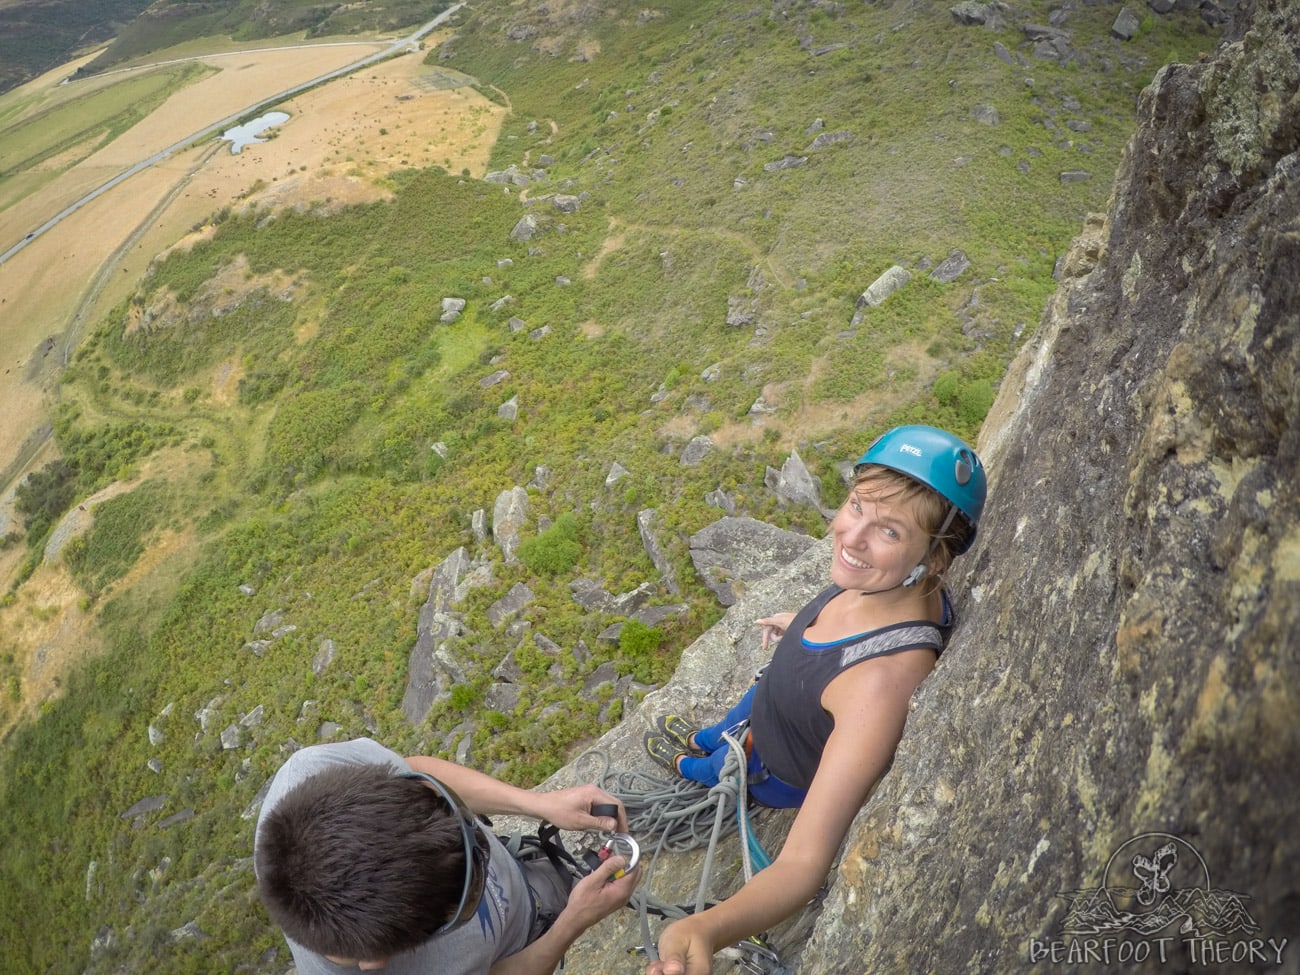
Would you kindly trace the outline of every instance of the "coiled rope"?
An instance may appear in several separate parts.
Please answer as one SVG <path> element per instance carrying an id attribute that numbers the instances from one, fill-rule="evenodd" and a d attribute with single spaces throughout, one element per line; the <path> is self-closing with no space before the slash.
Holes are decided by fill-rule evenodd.
<path id="1" fill-rule="evenodd" d="M 631 905 L 638 911 L 644 949 L 651 958 L 657 957 L 648 917 L 651 912 L 675 920 L 706 909 L 716 851 L 720 840 L 739 831 L 745 882 L 772 862 L 753 833 L 747 803 L 747 763 L 742 730 L 722 735 L 729 749 L 716 786 L 710 787 L 680 777 L 667 779 L 640 771 L 612 771 L 607 754 L 595 749 L 584 754 L 577 764 L 589 757 L 600 763 L 600 769 L 588 778 L 617 797 L 626 808 L 629 831 L 647 838 L 645 848 L 653 837 L 653 851 L 645 880 L 633 895 Z M 650 892 L 650 882 L 660 854 L 686 852 L 706 847 L 701 877 L 693 906 L 688 907 L 664 901 Z"/>

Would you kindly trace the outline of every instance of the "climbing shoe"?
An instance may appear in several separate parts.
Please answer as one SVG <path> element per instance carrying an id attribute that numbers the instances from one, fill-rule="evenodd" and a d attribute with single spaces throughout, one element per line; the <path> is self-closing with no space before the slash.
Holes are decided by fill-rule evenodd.
<path id="1" fill-rule="evenodd" d="M 677 744 L 666 737 L 653 733 L 648 733 L 645 737 L 645 748 L 647 753 L 655 763 L 676 775 L 680 775 L 677 762 L 682 758 L 686 756 L 686 752 L 680 750 Z"/>
<path id="2" fill-rule="evenodd" d="M 656 727 L 661 734 L 675 744 L 683 751 L 697 756 L 705 754 L 702 750 L 691 744 L 690 739 L 697 729 L 684 719 L 676 715 L 670 714 L 659 717 L 656 722 Z"/>

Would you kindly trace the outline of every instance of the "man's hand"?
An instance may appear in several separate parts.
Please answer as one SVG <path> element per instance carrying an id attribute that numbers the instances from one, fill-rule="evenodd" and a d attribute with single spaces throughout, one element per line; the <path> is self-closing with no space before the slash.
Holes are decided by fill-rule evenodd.
<path id="1" fill-rule="evenodd" d="M 692 924 L 692 917 L 672 923 L 661 932 L 658 942 L 659 960 L 650 962 L 646 967 L 645 975 L 711 975 L 714 949 L 709 939 Z"/>
<path id="2" fill-rule="evenodd" d="M 571 921 L 581 932 L 618 909 L 626 905 L 635 889 L 640 870 L 634 869 L 615 879 L 615 874 L 627 869 L 628 862 L 623 856 L 612 856 L 574 886 L 560 917 L 566 921 Z"/>
<path id="3" fill-rule="evenodd" d="M 589 830 L 620 831 L 626 830 L 626 813 L 621 802 L 614 796 L 592 784 L 586 784 L 538 794 L 540 817 L 563 829 L 577 831 Z M 607 804 L 618 806 L 618 818 L 591 815 L 591 807 L 596 804 Z"/>
<path id="4" fill-rule="evenodd" d="M 638 880 L 638 871 L 634 869 L 615 881 L 614 874 L 627 868 L 627 860 L 620 856 L 613 856 L 577 883 L 570 892 L 567 904 L 549 930 L 522 950 L 497 961 L 491 968 L 489 975 L 551 975 L 567 950 L 587 929 L 628 902 Z"/>

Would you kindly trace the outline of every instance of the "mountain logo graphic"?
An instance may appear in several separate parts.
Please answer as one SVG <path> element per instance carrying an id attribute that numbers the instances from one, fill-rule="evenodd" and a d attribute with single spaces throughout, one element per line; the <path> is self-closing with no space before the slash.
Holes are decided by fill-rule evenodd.
<path id="1" fill-rule="evenodd" d="M 1114 851 L 1106 866 L 1102 886 L 1058 893 L 1070 902 L 1062 927 L 1066 934 L 1078 936 L 1100 935 L 1126 931 L 1146 937 L 1175 932 L 1181 936 L 1221 938 L 1251 936 L 1260 929 L 1245 906 L 1250 896 L 1213 886 L 1206 862 L 1190 843 L 1165 833 L 1143 833 L 1128 840 Z"/>
<path id="2" fill-rule="evenodd" d="M 1087 966 L 1088 970 L 1116 971 L 1150 963 L 1173 966 L 1180 971 L 1235 965 L 1233 971 L 1281 966 L 1288 941 L 1286 937 L 1265 937 L 1245 904 L 1251 896 L 1215 886 L 1204 858 L 1192 844 L 1175 835 L 1152 831 L 1132 837 L 1116 848 L 1107 861 L 1100 886 L 1057 892 L 1068 903 L 1059 937 L 1028 939 L 1028 961 L 1056 966 Z"/>

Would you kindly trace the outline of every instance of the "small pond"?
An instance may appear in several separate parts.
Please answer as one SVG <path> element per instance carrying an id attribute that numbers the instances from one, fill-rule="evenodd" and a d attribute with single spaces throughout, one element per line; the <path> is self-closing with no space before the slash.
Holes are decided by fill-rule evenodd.
<path id="1" fill-rule="evenodd" d="M 242 125 L 225 130 L 221 135 L 221 139 L 232 141 L 231 154 L 238 154 L 245 145 L 262 143 L 267 140 L 258 137 L 268 129 L 286 122 L 290 117 L 286 112 L 273 111 L 260 116 Z"/>

